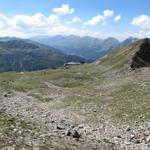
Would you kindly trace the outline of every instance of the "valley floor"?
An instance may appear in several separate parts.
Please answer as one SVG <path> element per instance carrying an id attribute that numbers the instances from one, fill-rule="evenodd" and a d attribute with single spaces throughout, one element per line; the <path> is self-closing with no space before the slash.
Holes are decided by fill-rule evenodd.
<path id="1" fill-rule="evenodd" d="M 150 96 L 149 91 L 150 89 L 149 68 L 138 69 L 134 71 L 129 70 L 125 72 L 118 70 L 114 70 L 103 65 L 91 64 L 65 69 L 47 70 L 28 73 L 0 73 L 0 80 L 0 149 L 5 150 L 25 149 L 30 150 L 85 150 L 130 150 L 146 150 L 150 149 Z"/>

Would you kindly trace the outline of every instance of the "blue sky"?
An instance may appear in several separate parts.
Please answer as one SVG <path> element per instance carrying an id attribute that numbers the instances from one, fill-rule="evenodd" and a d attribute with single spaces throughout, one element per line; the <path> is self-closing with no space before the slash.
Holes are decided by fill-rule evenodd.
<path id="1" fill-rule="evenodd" d="M 113 36 L 118 38 L 123 39 L 129 36 L 135 36 L 140 38 L 145 37 L 150 37 L 150 9 L 149 11 L 150 1 L 148 0 L 4 0 L 0 0 L 0 36 L 11 36 L 28 37 L 38 35 L 52 35 L 61 34 L 65 35 L 72 34 L 83 36 L 88 35 L 101 38 L 105 38 L 109 36 Z"/>

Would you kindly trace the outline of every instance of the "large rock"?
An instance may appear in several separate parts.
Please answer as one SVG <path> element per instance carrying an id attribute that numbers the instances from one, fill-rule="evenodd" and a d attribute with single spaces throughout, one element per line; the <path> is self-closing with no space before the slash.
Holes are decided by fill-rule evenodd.
<path id="1" fill-rule="evenodd" d="M 145 39 L 143 43 L 141 44 L 140 48 L 135 54 L 132 59 L 131 68 L 135 69 L 136 68 L 146 67 L 150 67 L 150 39 Z"/>

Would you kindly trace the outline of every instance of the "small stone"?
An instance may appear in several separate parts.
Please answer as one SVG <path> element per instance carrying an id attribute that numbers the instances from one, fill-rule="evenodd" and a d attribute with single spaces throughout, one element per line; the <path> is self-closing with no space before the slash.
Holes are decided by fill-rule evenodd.
<path id="1" fill-rule="evenodd" d="M 34 116 L 35 115 L 31 114 L 31 118 L 34 118 Z"/>
<path id="2" fill-rule="evenodd" d="M 121 138 L 121 136 L 119 135 L 117 135 L 117 138 Z"/>
<path id="3" fill-rule="evenodd" d="M 124 143 L 127 145 L 128 145 L 132 144 L 129 142 Z"/>
<path id="4" fill-rule="evenodd" d="M 5 94 L 4 93 L 4 97 L 7 97 L 9 95 Z"/>
<path id="5" fill-rule="evenodd" d="M 70 130 L 69 129 L 66 133 L 66 136 L 71 136 L 72 134 Z"/>
<path id="6" fill-rule="evenodd" d="M 96 129 L 92 129 L 93 132 L 98 131 L 98 129 L 94 128 Z"/>
<path id="7" fill-rule="evenodd" d="M 61 126 L 57 126 L 57 129 L 60 130 L 64 130 L 65 128 Z"/>
<path id="8" fill-rule="evenodd" d="M 84 128 L 84 124 L 83 126 L 82 124 L 78 126 L 79 129 L 83 129 Z"/>
<path id="9" fill-rule="evenodd" d="M 26 137 L 24 142 L 25 142 L 26 145 L 32 147 L 33 145 L 31 139 L 28 137 Z"/>
<path id="10" fill-rule="evenodd" d="M 137 139 L 138 140 L 135 140 L 136 145 L 137 144 L 140 144 L 141 142 L 141 141 Z"/>
<path id="11" fill-rule="evenodd" d="M 67 120 L 63 119 L 59 122 L 63 123 Z"/>
<path id="12" fill-rule="evenodd" d="M 129 127 L 127 127 L 126 131 L 131 131 L 131 128 Z"/>
<path id="13" fill-rule="evenodd" d="M 146 139 L 146 142 L 149 143 L 150 141 L 150 137 L 149 135 Z"/>
<path id="14" fill-rule="evenodd" d="M 15 132 L 17 132 L 19 130 L 15 128 L 14 131 Z"/>
<path id="15" fill-rule="evenodd" d="M 54 123 L 56 121 L 52 120 L 51 119 L 50 123 Z"/>
<path id="16" fill-rule="evenodd" d="M 18 130 L 18 134 L 21 135 L 22 133 L 21 129 L 19 132 Z"/>
<path id="17" fill-rule="evenodd" d="M 76 129 L 73 134 L 73 138 L 79 139 L 81 136 Z"/>
<path id="18" fill-rule="evenodd" d="M 15 128 L 15 126 L 13 125 L 11 125 L 11 128 Z"/>
<path id="19" fill-rule="evenodd" d="M 11 140 L 7 142 L 10 144 L 12 144 L 14 142 Z"/>
<path id="20" fill-rule="evenodd" d="M 39 138 L 44 138 L 48 135 L 45 134 L 43 134 L 39 136 L 41 137 Z"/>
<path id="21" fill-rule="evenodd" d="M 46 114 L 42 114 L 42 116 L 40 117 L 45 118 L 46 116 Z"/>
<path id="22" fill-rule="evenodd" d="M 130 137 L 130 141 L 131 140 L 136 136 L 132 134 Z"/>
<path id="23" fill-rule="evenodd" d="M 73 125 L 71 125 L 72 130 L 74 128 L 76 127 Z"/>

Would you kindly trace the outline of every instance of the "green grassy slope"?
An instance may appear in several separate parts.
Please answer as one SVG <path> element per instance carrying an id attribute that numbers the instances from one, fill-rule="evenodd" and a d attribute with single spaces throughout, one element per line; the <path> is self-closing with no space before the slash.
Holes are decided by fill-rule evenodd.
<path id="1" fill-rule="evenodd" d="M 121 50 L 118 49 L 111 53 L 106 57 L 95 63 L 71 68 L 66 70 L 62 68 L 54 70 L 49 70 L 33 72 L 29 73 L 25 72 L 24 74 L 16 73 L 0 73 L 0 90 L 5 93 L 10 93 L 14 91 L 19 91 L 28 93 L 28 95 L 31 95 L 41 102 L 46 102 L 51 103 L 57 108 L 65 108 L 67 107 L 80 112 L 83 109 L 89 108 L 86 110 L 91 113 L 95 108 L 97 111 L 96 115 L 99 117 L 100 116 L 118 119 L 139 119 L 140 113 L 144 117 L 149 118 L 149 92 L 150 88 L 148 75 L 150 71 L 149 68 L 145 68 L 133 71 L 131 71 L 130 66 L 130 61 L 133 55 L 138 48 L 139 43 L 135 43 L 133 46 L 126 47 Z M 58 95 L 57 94 L 57 89 L 60 89 L 63 94 L 66 94 L 64 100 L 55 102 Z M 53 87 L 48 87 L 48 84 Z M 89 115 L 86 112 L 85 115 Z M 121 117 L 124 116 L 124 118 Z"/>

